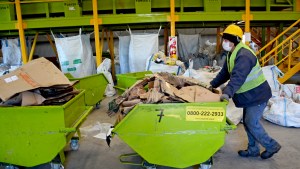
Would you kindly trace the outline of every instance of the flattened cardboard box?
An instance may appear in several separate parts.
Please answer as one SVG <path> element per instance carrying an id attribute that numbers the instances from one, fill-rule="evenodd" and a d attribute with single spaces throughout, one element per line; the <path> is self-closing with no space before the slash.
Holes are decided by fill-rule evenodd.
<path id="1" fill-rule="evenodd" d="M 34 89 L 41 87 L 47 87 L 57 85 L 71 85 L 71 83 L 65 75 L 51 62 L 44 58 L 39 58 L 27 63 L 21 67 L 10 73 L 0 77 L 0 98 L 4 101 L 8 100 L 9 98 L 18 93 Z"/>

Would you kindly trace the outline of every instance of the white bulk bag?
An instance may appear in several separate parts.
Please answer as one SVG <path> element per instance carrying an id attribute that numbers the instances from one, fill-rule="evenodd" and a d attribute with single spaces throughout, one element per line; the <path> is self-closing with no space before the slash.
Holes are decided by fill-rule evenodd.
<path id="1" fill-rule="evenodd" d="M 120 73 L 122 74 L 130 72 L 129 67 L 129 50 L 130 40 L 130 36 L 119 36 L 119 52 L 120 68 Z"/>
<path id="2" fill-rule="evenodd" d="M 291 99 L 295 102 L 300 104 L 300 87 L 299 85 L 291 84 L 283 84 L 285 85 L 281 85 L 280 94 L 280 96 L 285 97 Z"/>
<path id="3" fill-rule="evenodd" d="M 158 34 L 132 34 L 130 29 L 129 31 L 130 33 L 129 58 L 130 73 L 131 72 L 140 72 L 145 70 L 146 66 L 147 58 L 153 54 L 158 52 L 158 48 L 159 44 Z"/>
<path id="4" fill-rule="evenodd" d="M 8 65 L 11 66 L 18 66 L 18 67 L 22 65 L 22 57 L 20 45 L 20 41 L 19 38 L 15 38 L 15 39 L 1 39 L 2 45 L 3 63 Z M 26 37 L 26 41 L 27 55 L 28 55 L 30 51 L 30 42 Z"/>
<path id="5" fill-rule="evenodd" d="M 265 110 L 263 115 L 264 119 L 279 125 L 289 127 L 300 127 L 300 104 L 295 102 L 291 99 L 284 97 L 276 96 L 274 96 L 269 100 L 268 105 Z"/>
<path id="6" fill-rule="evenodd" d="M 90 34 L 81 34 L 81 28 L 79 31 L 79 35 L 69 37 L 57 38 L 52 34 L 54 38 L 57 50 L 62 72 L 65 73 L 70 73 L 73 77 L 78 78 L 79 78 L 91 75 L 96 73 L 96 65 L 95 61 L 93 57 L 92 48 L 90 42 Z"/>
<path id="7" fill-rule="evenodd" d="M 278 95 L 277 92 L 279 92 L 280 88 L 280 82 L 278 81 L 278 77 L 282 77 L 283 75 L 283 73 L 279 70 L 277 66 L 273 65 L 268 66 L 262 67 L 262 69 L 263 73 L 271 88 L 273 95 Z"/>

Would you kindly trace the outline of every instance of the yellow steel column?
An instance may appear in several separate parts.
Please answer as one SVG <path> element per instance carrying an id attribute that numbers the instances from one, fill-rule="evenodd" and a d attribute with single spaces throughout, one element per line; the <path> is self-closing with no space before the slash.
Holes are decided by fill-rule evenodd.
<path id="1" fill-rule="evenodd" d="M 31 49 L 28 61 L 31 61 L 33 58 L 34 51 L 36 46 L 36 42 L 38 37 L 38 34 L 40 33 L 36 32 L 36 35 L 35 35 L 33 43 Z"/>
<path id="2" fill-rule="evenodd" d="M 171 29 L 170 27 L 171 31 L 171 37 L 174 37 L 175 35 L 175 0 L 170 0 L 170 13 L 171 17 L 170 15 L 171 23 Z"/>
<path id="3" fill-rule="evenodd" d="M 22 60 L 24 64 L 26 64 L 28 60 L 27 55 L 26 45 L 25 41 L 24 28 L 22 18 L 21 9 L 20 0 L 15 0 L 16 11 L 17 17 L 17 24 L 16 26 L 19 31 L 19 35 L 21 48 Z"/>
<path id="4" fill-rule="evenodd" d="M 93 17 L 94 33 L 95 44 L 96 56 L 96 62 L 98 67 L 101 64 L 102 60 L 102 56 L 100 54 L 100 48 L 99 31 L 99 24 L 98 15 L 97 0 L 93 0 Z M 101 22 L 100 23 L 101 25 Z"/>
<path id="5" fill-rule="evenodd" d="M 245 22 L 245 42 L 248 46 L 249 45 L 249 41 L 251 40 L 250 23 L 250 20 L 254 19 L 253 18 L 253 17 L 250 13 L 250 0 L 246 0 L 245 14 L 243 15 L 243 19 Z"/>

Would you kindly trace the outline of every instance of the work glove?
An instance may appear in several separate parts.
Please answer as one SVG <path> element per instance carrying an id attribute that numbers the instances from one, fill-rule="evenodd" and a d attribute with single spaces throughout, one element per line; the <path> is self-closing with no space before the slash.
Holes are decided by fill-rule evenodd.
<path id="1" fill-rule="evenodd" d="M 220 101 L 226 101 L 224 100 L 229 101 L 229 95 L 225 94 L 222 94 L 220 97 Z"/>
<path id="2" fill-rule="evenodd" d="M 226 87 L 224 84 L 223 84 L 218 87 L 221 89 L 221 90 L 223 94 Z"/>

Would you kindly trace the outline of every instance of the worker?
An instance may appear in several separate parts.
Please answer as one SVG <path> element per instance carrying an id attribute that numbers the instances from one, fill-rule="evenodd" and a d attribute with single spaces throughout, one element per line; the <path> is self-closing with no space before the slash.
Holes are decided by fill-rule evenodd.
<path id="1" fill-rule="evenodd" d="M 268 135 L 260 122 L 264 110 L 268 101 L 272 96 L 270 87 L 264 76 L 255 53 L 246 45 L 242 42 L 243 32 L 239 26 L 231 24 L 221 34 L 223 39 L 222 44 L 223 49 L 228 52 L 224 65 L 218 75 L 210 82 L 211 88 L 216 88 L 228 81 L 228 84 L 226 85 L 220 98 L 221 101 L 226 100 L 228 101 L 232 98 L 236 106 L 243 108 L 243 124 L 248 137 L 248 149 L 238 151 L 238 153 L 241 157 L 257 157 L 259 156 L 263 159 L 267 159 L 271 157 L 281 149 L 280 144 Z M 266 149 L 260 154 L 259 143 Z"/>

